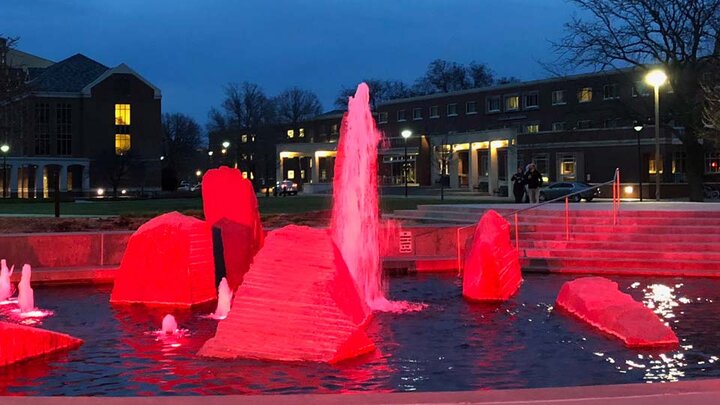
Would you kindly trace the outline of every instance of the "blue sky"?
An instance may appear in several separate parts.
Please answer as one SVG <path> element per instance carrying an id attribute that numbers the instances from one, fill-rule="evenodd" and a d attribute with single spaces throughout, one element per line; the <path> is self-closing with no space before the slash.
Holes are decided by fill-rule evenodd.
<path id="1" fill-rule="evenodd" d="M 563 25 L 575 11 L 565 0 L 145 0 L 0 0 L 0 34 L 21 37 L 20 49 L 57 61 L 80 52 L 110 67 L 125 62 L 163 90 L 163 112 L 186 112 L 204 125 L 209 108 L 221 104 L 224 85 L 229 82 L 251 81 L 260 84 L 270 96 L 292 85 L 311 90 L 319 96 L 325 110 L 334 109 L 333 102 L 340 88 L 354 84 L 363 77 L 395 79 L 410 82 L 422 74 L 430 61 L 439 58 L 465 63 L 475 60 L 489 65 L 500 76 L 515 76 L 525 80 L 549 76 L 536 61 L 553 61 L 549 41 L 563 35 Z"/>

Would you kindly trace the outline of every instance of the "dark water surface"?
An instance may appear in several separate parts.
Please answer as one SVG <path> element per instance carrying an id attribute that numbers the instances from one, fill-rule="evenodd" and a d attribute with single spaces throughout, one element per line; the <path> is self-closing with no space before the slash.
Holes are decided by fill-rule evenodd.
<path id="1" fill-rule="evenodd" d="M 377 314 L 367 331 L 379 348 L 378 353 L 334 366 L 313 364 L 288 364 L 242 360 L 232 361 L 202 359 L 194 355 L 202 344 L 214 334 L 216 321 L 199 317 L 214 308 L 173 312 L 182 328 L 190 329 L 190 336 L 173 341 L 159 341 L 150 332 L 159 328 L 166 311 L 136 307 L 111 307 L 108 302 L 110 289 L 87 287 L 35 288 L 36 306 L 56 312 L 54 316 L 42 320 L 40 327 L 81 337 L 86 343 L 78 350 L 0 369 L 0 395 L 169 395 L 345 392 L 354 391 L 434 391 L 544 387 L 670 381 L 720 376 L 718 357 L 720 353 L 720 280 L 656 278 L 614 278 L 624 291 L 652 306 L 666 318 L 682 342 L 679 351 L 633 351 L 552 309 L 559 287 L 573 277 L 553 275 L 527 275 L 518 295 L 502 305 L 477 305 L 462 300 L 459 280 L 453 275 L 420 275 L 390 279 L 390 294 L 393 299 L 427 302 L 428 308 L 421 312 L 401 314 Z M 0 318 L 9 319 L 8 309 L 0 309 Z"/>

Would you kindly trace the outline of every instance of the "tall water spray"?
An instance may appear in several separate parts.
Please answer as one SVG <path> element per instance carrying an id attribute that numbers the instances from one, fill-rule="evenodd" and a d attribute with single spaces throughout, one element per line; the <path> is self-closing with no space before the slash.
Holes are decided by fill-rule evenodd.
<path id="1" fill-rule="evenodd" d="M 21 313 L 27 313 L 35 310 L 34 301 L 34 293 L 30 283 L 31 279 L 31 266 L 28 264 L 24 264 L 22 270 L 21 279 L 18 285 L 18 303 Z"/>

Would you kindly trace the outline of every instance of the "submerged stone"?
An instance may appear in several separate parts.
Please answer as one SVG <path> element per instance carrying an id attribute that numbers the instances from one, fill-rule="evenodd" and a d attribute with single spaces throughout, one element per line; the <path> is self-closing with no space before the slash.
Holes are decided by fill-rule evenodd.
<path id="1" fill-rule="evenodd" d="M 206 342 L 199 352 L 201 356 L 226 358 L 244 358 L 285 361 L 336 362 L 374 351 L 375 346 L 365 333 L 366 307 L 340 254 L 326 231 L 307 227 L 290 225 L 270 233 L 263 248 L 259 251 L 236 294 L 228 317 L 219 323 L 215 337 Z"/>
<path id="2" fill-rule="evenodd" d="M 675 346 L 679 344 L 677 336 L 652 310 L 618 289 L 618 284 L 606 278 L 600 277 L 586 277 L 567 282 L 563 285 L 558 295 L 556 303 L 557 307 L 565 311 L 596 328 L 621 340 L 629 347 L 636 348 L 663 346 Z"/>
<path id="3" fill-rule="evenodd" d="M 61 351 L 75 349 L 83 344 L 82 340 L 68 335 L 37 328 L 13 324 L 5 322 L 0 322 L 0 367 L 38 357 Z"/>
<path id="4" fill-rule="evenodd" d="M 211 231 L 204 221 L 175 212 L 171 212 L 152 219 L 143 225 L 131 236 L 116 277 L 110 301 L 114 303 L 160 305 L 187 307 L 215 300 L 216 296 L 215 275 L 213 263 Z"/>
<path id="5" fill-rule="evenodd" d="M 522 281 L 522 277 L 517 250 L 510 243 L 509 223 L 494 210 L 489 210 L 481 218 L 475 230 L 470 247 L 468 251 L 463 269 L 463 296 L 470 300 L 483 301 L 505 301 L 517 292 Z"/>

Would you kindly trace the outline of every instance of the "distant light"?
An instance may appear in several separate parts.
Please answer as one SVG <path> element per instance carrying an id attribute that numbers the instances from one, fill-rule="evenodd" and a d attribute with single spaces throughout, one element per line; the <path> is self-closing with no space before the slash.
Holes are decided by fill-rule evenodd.
<path id="1" fill-rule="evenodd" d="M 122 189 L 121 192 L 122 195 L 126 195 L 127 194 L 127 190 L 126 189 Z"/>
<path id="2" fill-rule="evenodd" d="M 0 145 L 0 151 L 4 153 L 7 153 L 10 149 L 9 145 L 5 144 L 4 143 L 1 147 Z"/>
<path id="3" fill-rule="evenodd" d="M 161 161 L 164 160 L 165 157 L 164 156 L 160 156 L 160 159 Z"/>
<path id="4" fill-rule="evenodd" d="M 624 189 L 625 194 L 632 194 L 634 190 L 633 186 L 627 185 Z"/>
<path id="5" fill-rule="evenodd" d="M 223 148 L 221 151 L 222 154 L 226 154 L 227 150 L 228 149 Z"/>
<path id="6" fill-rule="evenodd" d="M 208 155 L 211 156 L 212 156 L 214 152 L 211 150 L 209 152 L 208 150 Z"/>
<path id="7" fill-rule="evenodd" d="M 201 170 L 197 170 L 195 173 L 197 177 L 200 177 L 202 175 L 202 171 Z"/>
<path id="8" fill-rule="evenodd" d="M 97 191 L 97 195 L 99 196 L 103 196 L 105 192 L 106 191 L 102 188 L 98 188 Z"/>
<path id="9" fill-rule="evenodd" d="M 222 144 L 223 148 L 227 149 L 228 147 L 229 149 L 230 143 L 229 141 L 228 141 L 224 141 Z"/>
<path id="10" fill-rule="evenodd" d="M 637 132 L 639 132 L 643 130 L 643 125 L 636 125 L 632 128 Z"/>
<path id="11" fill-rule="evenodd" d="M 401 132 L 401 136 L 406 139 L 408 138 L 412 135 L 412 131 L 410 130 L 404 130 Z"/>
<path id="12" fill-rule="evenodd" d="M 547 176 L 543 176 L 542 179 L 543 179 L 543 183 L 547 183 L 549 182 L 549 178 Z"/>
<path id="13" fill-rule="evenodd" d="M 663 70 L 656 69 L 649 72 L 645 77 L 645 82 L 654 87 L 659 87 L 663 85 L 667 80 L 667 76 Z"/>

